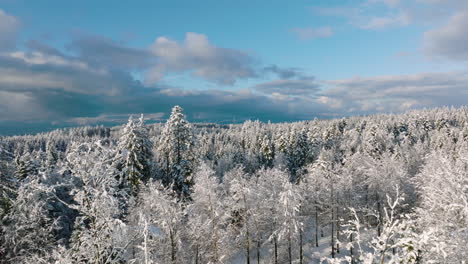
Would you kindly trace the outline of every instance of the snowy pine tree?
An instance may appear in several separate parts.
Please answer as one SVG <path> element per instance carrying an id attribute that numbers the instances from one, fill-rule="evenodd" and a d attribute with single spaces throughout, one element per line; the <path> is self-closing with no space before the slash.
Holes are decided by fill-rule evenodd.
<path id="1" fill-rule="evenodd" d="M 47 154 L 45 165 L 47 169 L 53 169 L 58 161 L 59 159 L 59 155 L 57 151 L 55 143 L 53 141 L 49 141 L 47 142 L 46 151 L 46 156 Z"/>
<path id="2" fill-rule="evenodd" d="M 125 246 L 129 238 L 126 233 L 127 227 L 120 219 L 121 214 L 122 215 L 119 197 L 124 196 L 117 193 L 121 191 L 118 187 L 118 183 L 114 176 L 115 174 L 115 169 L 112 165 L 112 150 L 98 142 L 92 143 L 77 143 L 72 146 L 67 156 L 67 160 L 69 168 L 73 176 L 77 178 L 78 183 L 73 193 L 74 203 L 69 205 L 80 213 L 75 222 L 74 230 L 71 241 L 70 250 L 67 251 L 68 258 L 73 262 L 79 263 L 83 262 L 102 263 L 122 263 Z"/>
<path id="3" fill-rule="evenodd" d="M 19 156 L 16 160 L 16 170 L 15 175 L 17 179 L 22 180 L 26 178 L 30 175 L 35 175 L 38 173 L 39 165 L 38 165 L 36 160 L 33 159 L 29 153 L 26 153 L 20 157 Z"/>
<path id="4" fill-rule="evenodd" d="M 192 183 L 192 175 L 195 164 L 195 159 L 193 151 L 193 139 L 192 128 L 183 113 L 183 109 L 179 106 L 175 106 L 172 110 L 171 114 L 163 130 L 158 146 L 157 151 L 159 158 L 159 164 L 162 169 L 164 174 L 162 180 L 165 185 L 173 185 L 176 192 L 185 197 L 189 195 Z"/>
<path id="5" fill-rule="evenodd" d="M 53 187 L 47 184 L 41 183 L 41 178 L 37 174 L 20 186 L 16 193 L 16 197 L 13 201 L 10 209 L 7 215 L 3 218 L 0 232 L 2 235 L 0 249 L 2 256 L 0 263 L 5 260 L 5 263 L 26 263 L 35 256 L 46 256 L 49 250 L 51 250 L 58 244 L 55 238 L 54 233 L 57 228 L 57 220 L 52 217 L 50 213 L 52 199 L 54 199 L 53 191 Z"/>
<path id="6" fill-rule="evenodd" d="M 136 125 L 131 116 L 121 135 L 118 142 L 116 153 L 114 160 L 114 166 L 118 169 L 117 178 L 121 189 L 129 189 L 132 194 L 137 192 L 141 183 L 147 181 L 152 177 L 153 169 L 153 162 L 152 143 L 148 137 L 148 133 L 144 125 L 143 114 Z"/>

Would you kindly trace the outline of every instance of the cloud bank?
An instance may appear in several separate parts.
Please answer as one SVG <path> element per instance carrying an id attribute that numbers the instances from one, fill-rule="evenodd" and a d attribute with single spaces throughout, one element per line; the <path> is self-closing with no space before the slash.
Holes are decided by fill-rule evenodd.
<path id="1" fill-rule="evenodd" d="M 0 134 L 13 133 L 34 127 L 40 128 L 103 123 L 112 124 L 124 122 L 130 114 L 145 113 L 149 121 L 164 121 L 173 105 L 178 104 L 184 106 L 191 121 L 200 122 L 237 122 L 249 119 L 271 120 L 275 122 L 311 119 L 315 117 L 339 117 L 355 114 L 369 114 L 379 112 L 397 112 L 415 108 L 449 105 L 464 105 L 468 100 L 468 72 L 423 73 L 411 75 L 357 77 L 340 80 L 320 80 L 298 68 L 263 63 L 253 54 L 237 49 L 221 47 L 211 42 L 206 35 L 188 32 L 182 42 L 164 36 L 158 37 L 146 47 L 133 47 L 125 43 L 101 36 L 80 32 L 72 34 L 68 43 L 61 49 L 37 40 L 29 40 L 19 46 L 17 37 L 21 23 L 17 18 L 0 10 Z M 467 40 L 468 17 L 465 9 L 460 7 L 439 26 L 428 30 L 424 36 L 424 49 L 429 56 L 436 56 L 455 61 L 464 61 L 468 60 Z M 193 87 L 178 87 L 171 84 L 166 78 L 174 74 L 184 75 L 216 85 L 218 89 L 202 90 Z M 305 38 L 325 37 L 334 33 L 320 28 L 302 28 L 295 32 Z M 360 11 L 344 9 L 320 10 L 329 15 L 344 15 L 350 17 Z M 385 28 L 394 22 L 370 19 L 368 29 Z M 391 8 L 399 8 L 402 1 L 375 1 L 371 5 L 383 4 Z M 248 80 L 250 84 L 245 87 L 230 89 L 233 84 Z M 139 73 L 140 78 L 135 78 L 134 72 Z"/>

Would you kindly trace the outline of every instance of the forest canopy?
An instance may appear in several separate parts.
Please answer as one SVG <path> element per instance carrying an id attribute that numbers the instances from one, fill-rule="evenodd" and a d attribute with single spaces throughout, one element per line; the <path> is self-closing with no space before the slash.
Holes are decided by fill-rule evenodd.
<path id="1" fill-rule="evenodd" d="M 464 263 L 468 258 L 468 108 L 439 108 L 400 113 L 287 123 L 265 123 L 254 121 L 228 125 L 189 123 L 180 106 L 175 106 L 167 123 L 147 125 L 142 116 L 118 127 L 81 127 L 56 130 L 35 135 L 0 137 L 0 263 L 293 263 Z"/>

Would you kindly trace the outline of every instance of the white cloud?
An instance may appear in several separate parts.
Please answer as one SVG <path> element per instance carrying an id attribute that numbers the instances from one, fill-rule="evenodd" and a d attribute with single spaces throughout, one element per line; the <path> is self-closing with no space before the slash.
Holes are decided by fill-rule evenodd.
<path id="1" fill-rule="evenodd" d="M 69 83 L 65 81 L 65 79 L 59 76 L 53 74 L 45 73 L 38 73 L 23 71 L 17 69 L 7 68 L 0 67 L 0 85 L 4 87 L 15 87 L 19 90 L 25 87 L 37 87 L 39 90 L 45 87 L 50 88 L 69 89 L 71 88 Z"/>
<path id="2" fill-rule="evenodd" d="M 447 15 L 445 9 L 431 3 L 417 3 L 416 0 L 407 0 L 403 1 L 397 0 L 369 0 L 362 3 L 348 6 L 324 7 L 315 7 L 311 9 L 317 14 L 324 16 L 331 16 L 343 18 L 351 25 L 358 28 L 369 30 L 380 30 L 389 28 L 402 27 L 417 23 L 426 23 L 430 20 L 432 22 Z M 375 5 L 380 3 L 384 5 Z"/>
<path id="3" fill-rule="evenodd" d="M 298 96 L 306 96 L 315 94 L 319 89 L 320 85 L 316 83 L 313 79 L 298 80 L 284 79 L 279 79 L 281 80 L 276 80 L 255 85 L 253 88 L 255 90 L 265 94 L 270 94 Z"/>
<path id="4" fill-rule="evenodd" d="M 69 66 L 78 68 L 86 70 L 90 70 L 89 69 L 88 65 L 84 62 L 77 60 L 71 60 L 71 59 L 56 55 L 46 54 L 39 52 L 35 51 L 28 53 L 21 51 L 17 51 L 13 52 L 4 54 L 13 58 L 22 60 L 27 63 L 32 65 L 37 64 L 41 65 L 44 64 L 50 64 L 60 66 Z"/>
<path id="5" fill-rule="evenodd" d="M 315 107 L 304 108 L 299 98 L 291 98 L 287 95 L 273 92 L 259 93 L 248 89 L 229 91 L 218 89 L 212 90 L 180 89 L 159 83 L 155 85 L 145 86 L 133 78 L 128 69 L 141 69 L 149 74 L 159 74 L 163 77 L 170 73 L 189 73 L 213 82 L 229 84 L 243 78 L 274 75 L 285 80 L 273 84 L 281 85 L 299 94 L 300 87 L 293 88 L 294 83 L 306 84 L 312 80 L 298 68 L 283 68 L 276 65 L 267 66 L 256 63 L 250 55 L 242 51 L 217 47 L 210 43 L 205 35 L 188 32 L 185 41 L 180 43 L 164 37 L 158 38 L 152 46 L 147 49 L 132 48 L 108 39 L 96 37 L 83 37 L 66 46 L 74 55 L 67 54 L 48 45 L 35 41 L 28 43 L 26 51 L 0 51 L 0 122 L 16 120 L 31 121 L 46 121 L 55 120 L 57 124 L 89 124 L 103 122 L 120 123 L 128 113 L 142 112 L 159 113 L 166 111 L 174 104 L 181 104 L 191 113 L 206 120 L 218 121 L 235 117 L 236 119 L 257 118 L 264 120 L 285 120 L 304 118 L 313 114 Z M 140 63 L 139 59 L 148 55 L 150 60 Z M 300 109 L 306 112 L 291 112 L 290 109 Z M 310 83 L 311 90 L 317 88 Z M 156 114 L 153 119 L 160 118 Z"/>
<path id="6" fill-rule="evenodd" d="M 26 93 L 20 93 L 5 91 L 0 90 L 0 121 L 8 120 L 12 121 L 33 120 L 37 118 L 42 118 L 49 115 L 49 113 L 46 108 L 36 101 L 34 97 L 30 94 Z"/>
<path id="7" fill-rule="evenodd" d="M 424 49 L 430 56 L 441 57 L 454 60 L 459 60 L 468 61 L 468 9 L 457 12 L 449 19 L 446 24 L 438 28 L 428 31 L 424 35 Z"/>
<path id="8" fill-rule="evenodd" d="M 323 92 L 324 98 L 319 98 L 320 102 L 328 105 L 332 107 L 336 106 L 336 102 L 343 102 L 342 110 L 351 109 L 356 109 L 363 112 L 396 111 L 401 111 L 416 107 L 430 107 L 451 105 L 458 106 L 464 105 L 468 100 L 468 72 L 447 72 L 443 73 L 425 73 L 410 75 L 384 76 L 369 77 L 367 78 L 358 77 L 342 80 L 329 81 L 328 84 L 333 87 L 328 89 Z"/>
<path id="9" fill-rule="evenodd" d="M 179 43 L 173 40 L 163 37 L 157 38 L 150 48 L 151 52 L 158 58 L 158 63 L 153 68 L 149 70 L 146 76 L 148 82 L 153 83 L 157 82 L 170 72 L 190 72 L 195 76 L 222 84 L 233 84 L 239 79 L 256 77 L 256 73 L 253 67 L 254 61 L 250 55 L 242 51 L 231 49 L 218 47 L 211 44 L 206 35 L 188 32 L 186 36 L 184 43 Z"/>
<path id="10" fill-rule="evenodd" d="M 124 93 L 132 87 L 133 80 L 128 75 L 115 75 L 109 69 L 103 68 L 92 68 L 84 62 L 76 58 L 71 58 L 61 55 L 53 55 L 36 52 L 27 53 L 21 52 L 14 52 L 0 54 L 0 90 L 17 91 L 29 91 L 49 89 L 52 90 L 61 90 L 67 92 L 75 92 L 83 94 L 105 95 L 110 96 Z"/>
<path id="11" fill-rule="evenodd" d="M 74 33 L 74 39 L 66 46 L 69 50 L 74 52 L 80 59 L 92 65 L 105 65 L 105 66 L 128 71 L 135 70 L 141 70 L 146 68 L 155 63 L 155 58 L 149 50 L 127 46 L 123 43 L 112 39 L 97 35 L 88 34 L 83 32 Z M 32 43 L 36 46 L 42 47 L 40 43 Z"/>
<path id="12" fill-rule="evenodd" d="M 370 20 L 360 26 L 361 28 L 374 30 L 383 29 L 391 27 L 404 26 L 408 25 L 411 21 L 411 17 L 407 14 L 405 13 L 401 13 L 395 16 L 379 17 L 374 17 L 370 18 Z"/>
<path id="13" fill-rule="evenodd" d="M 306 39 L 324 38 L 332 36 L 334 33 L 332 28 L 330 27 L 322 27 L 316 28 L 309 27 L 305 28 L 294 28 L 290 30 L 295 34 L 301 39 L 308 40 Z"/>
<path id="14" fill-rule="evenodd" d="M 343 100 L 325 96 L 319 96 L 316 100 L 318 102 L 334 109 L 339 109 L 343 107 Z"/>

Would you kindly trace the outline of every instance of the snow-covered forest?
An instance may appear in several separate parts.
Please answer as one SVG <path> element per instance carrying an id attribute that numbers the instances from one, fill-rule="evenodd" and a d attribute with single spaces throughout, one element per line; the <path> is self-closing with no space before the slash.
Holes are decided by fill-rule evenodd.
<path id="1" fill-rule="evenodd" d="M 167 123 L 144 125 L 144 116 L 131 119 L 120 127 L 83 127 L 57 130 L 36 135 L 0 137 L 0 263 L 197 263 L 438 263 L 468 263 L 468 108 L 441 108 L 397 114 L 273 124 L 254 121 L 230 125 L 204 124 L 189 124 L 181 107 L 175 106 Z"/>

